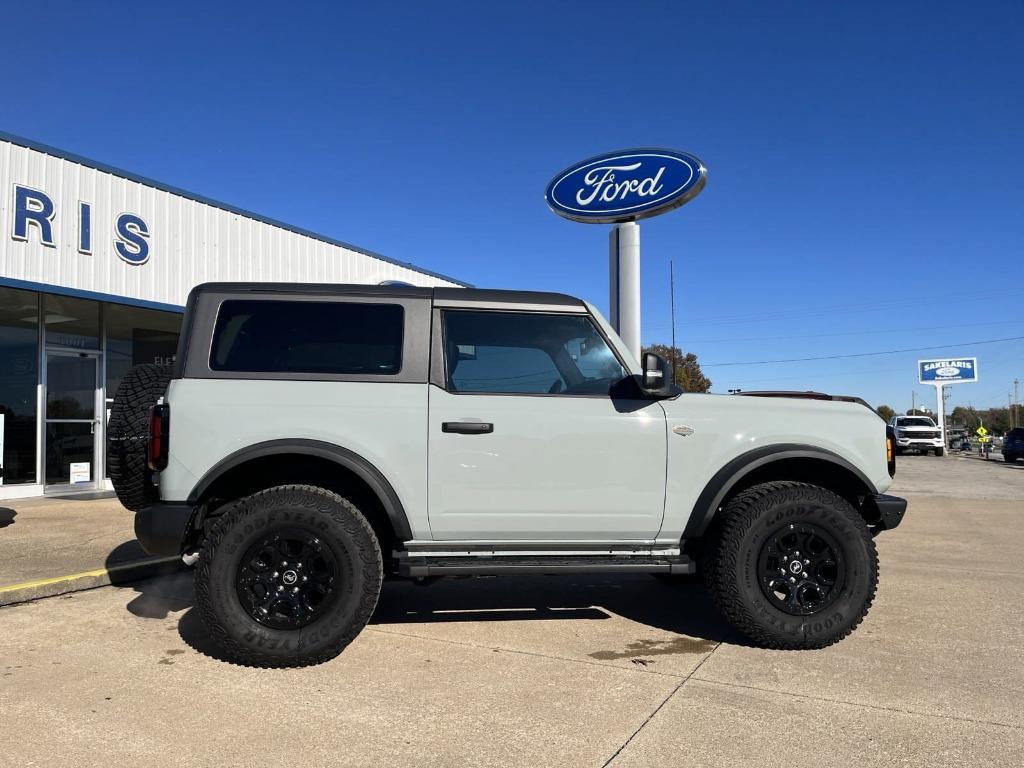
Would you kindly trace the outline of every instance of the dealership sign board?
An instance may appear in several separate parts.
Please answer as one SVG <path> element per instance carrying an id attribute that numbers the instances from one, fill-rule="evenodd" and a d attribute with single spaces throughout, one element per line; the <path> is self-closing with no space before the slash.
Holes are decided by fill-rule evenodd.
<path id="1" fill-rule="evenodd" d="M 556 214 L 572 220 L 587 223 L 610 223 L 632 221 L 657 215 L 681 206 L 699 194 L 706 182 L 707 171 L 699 159 L 690 154 L 667 149 L 635 149 L 608 153 L 586 159 L 558 173 L 548 185 L 545 195 L 548 205 Z"/>
<path id="2" fill-rule="evenodd" d="M 972 357 L 968 358 L 952 358 L 918 361 L 919 375 L 919 383 L 937 385 L 956 383 L 974 382 L 978 380 L 977 358 Z"/>

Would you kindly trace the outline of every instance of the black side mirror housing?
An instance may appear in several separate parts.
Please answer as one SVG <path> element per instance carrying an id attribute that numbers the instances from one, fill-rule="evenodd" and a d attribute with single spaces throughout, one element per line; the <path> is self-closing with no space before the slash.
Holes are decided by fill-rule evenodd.
<path id="1" fill-rule="evenodd" d="M 643 394 L 648 397 L 661 398 L 673 397 L 680 392 L 672 380 L 672 370 L 670 364 L 663 358 L 656 354 L 648 352 L 642 354 L 642 372 L 640 384 Z"/>

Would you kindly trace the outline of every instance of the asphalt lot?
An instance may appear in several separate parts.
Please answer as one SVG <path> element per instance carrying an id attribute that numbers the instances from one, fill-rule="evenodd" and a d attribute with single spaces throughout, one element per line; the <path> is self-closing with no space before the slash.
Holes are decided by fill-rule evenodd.
<path id="1" fill-rule="evenodd" d="M 0 766 L 349 765 L 498 766 L 822 765 L 1017 766 L 1024 751 L 1024 669 L 1022 599 L 1024 595 L 1024 466 L 969 458 L 904 456 L 893 491 L 911 499 L 904 526 L 878 539 L 883 574 L 876 602 L 862 627 L 838 646 L 815 652 L 773 652 L 749 647 L 713 614 L 696 581 L 673 586 L 648 577 L 520 577 L 444 581 L 424 589 L 405 583 L 387 584 L 373 623 L 339 659 L 319 667 L 279 671 L 243 669 L 215 659 L 193 608 L 188 573 L 0 608 Z"/>

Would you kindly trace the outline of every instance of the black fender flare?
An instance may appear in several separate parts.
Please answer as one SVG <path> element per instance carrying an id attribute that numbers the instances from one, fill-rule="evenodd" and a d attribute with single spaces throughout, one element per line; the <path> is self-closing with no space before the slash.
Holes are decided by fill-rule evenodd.
<path id="1" fill-rule="evenodd" d="M 735 457 L 718 470 L 704 488 L 695 503 L 683 534 L 683 538 L 696 538 L 704 533 L 716 512 L 730 492 L 747 474 L 772 463 L 788 459 L 811 459 L 828 462 L 852 474 L 863 485 L 865 494 L 876 494 L 877 490 L 874 485 L 861 470 L 841 456 L 825 448 L 799 444 L 778 444 L 757 448 Z"/>
<path id="2" fill-rule="evenodd" d="M 409 540 L 413 538 L 408 518 L 400 499 L 391 484 L 379 469 L 362 456 L 348 449 L 323 441 L 296 438 L 272 440 L 248 446 L 225 457 L 204 474 L 188 496 L 188 503 L 196 505 L 214 483 L 227 472 L 251 460 L 275 455 L 294 454 L 313 456 L 331 461 L 352 472 L 367 484 L 377 497 L 387 515 L 397 537 L 401 540 Z"/>

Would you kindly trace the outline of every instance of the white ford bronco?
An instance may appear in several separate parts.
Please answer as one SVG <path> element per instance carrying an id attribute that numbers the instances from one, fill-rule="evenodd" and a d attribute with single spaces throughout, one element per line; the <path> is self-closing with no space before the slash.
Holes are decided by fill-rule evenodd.
<path id="1" fill-rule="evenodd" d="M 674 387 L 666 361 L 647 353 L 639 365 L 600 314 L 585 301 L 559 294 L 452 288 L 277 284 L 204 284 L 191 291 L 174 368 L 138 365 L 125 377 L 117 393 L 109 424 L 111 477 L 121 502 L 136 513 L 135 531 L 147 551 L 195 562 L 196 606 L 226 659 L 257 666 L 299 666 L 325 661 L 340 653 L 372 616 L 384 578 L 420 579 L 452 575 L 607 573 L 691 574 L 699 568 L 724 617 L 756 643 L 773 648 L 817 648 L 836 642 L 858 626 L 873 600 L 879 571 L 873 536 L 900 524 L 907 502 L 884 494 L 895 472 L 893 434 L 862 400 L 811 393 L 686 394 Z"/>

